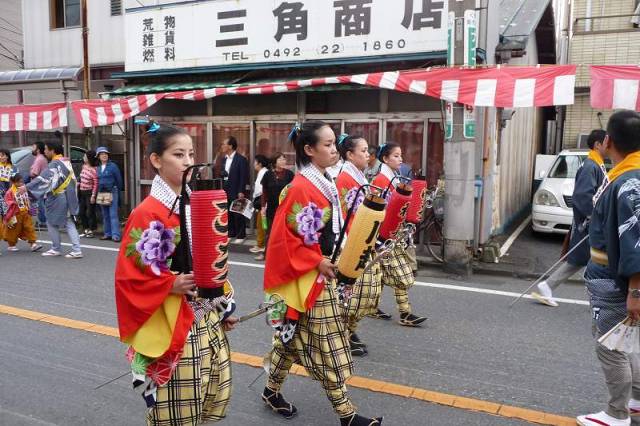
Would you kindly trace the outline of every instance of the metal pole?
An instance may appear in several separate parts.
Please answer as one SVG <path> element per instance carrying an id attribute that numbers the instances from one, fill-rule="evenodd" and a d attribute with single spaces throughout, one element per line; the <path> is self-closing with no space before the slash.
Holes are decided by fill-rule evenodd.
<path id="1" fill-rule="evenodd" d="M 451 112 L 452 122 L 452 130 L 444 144 L 445 168 L 444 172 L 445 176 L 444 243 L 444 270 L 448 272 L 463 275 L 469 275 L 471 271 L 472 254 L 469 247 L 474 238 L 475 166 L 475 146 L 474 139 L 465 138 L 464 131 L 464 108 L 462 104 L 454 103 Z M 449 43 L 449 66 L 455 66 L 464 65 L 466 52 L 465 47 L 465 11 L 475 11 L 476 0 L 449 0 L 449 27 L 451 39 Z"/>
<path id="2" fill-rule="evenodd" d="M 86 0 L 81 0 L 81 9 L 82 31 L 83 59 L 83 72 L 84 76 L 83 83 L 83 99 L 90 99 L 90 72 L 89 55 L 88 34 L 89 32 L 87 16 L 87 4 Z"/>
<path id="3" fill-rule="evenodd" d="M 68 125 L 63 127 L 62 135 L 62 139 L 65 155 L 69 158 L 71 158 L 70 144 L 69 129 Z M 63 80 L 60 80 L 62 95 L 63 93 L 63 98 L 67 109 L 69 108 L 68 103 L 68 91 L 65 85 Z"/>

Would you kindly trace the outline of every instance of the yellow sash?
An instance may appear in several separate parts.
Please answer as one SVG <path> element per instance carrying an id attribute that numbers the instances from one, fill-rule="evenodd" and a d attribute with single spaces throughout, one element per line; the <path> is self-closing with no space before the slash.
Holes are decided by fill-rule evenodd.
<path id="1" fill-rule="evenodd" d="M 624 157 L 624 160 L 617 164 L 614 168 L 609 171 L 608 176 L 609 182 L 612 183 L 620 176 L 628 171 L 633 170 L 640 169 L 640 151 L 636 151 Z"/>
<path id="2" fill-rule="evenodd" d="M 58 195 L 64 192 L 70 184 L 74 179 L 75 175 L 72 168 L 68 167 L 67 168 L 69 173 L 67 177 L 64 182 L 52 191 L 53 195 Z M 62 155 L 57 155 L 52 158 L 52 161 L 57 160 L 63 159 Z M 67 166 L 66 163 L 65 166 Z"/>
<path id="3" fill-rule="evenodd" d="M 588 155 L 588 158 L 595 162 L 598 166 L 602 166 L 604 165 L 604 161 L 598 151 L 591 149 Z"/>

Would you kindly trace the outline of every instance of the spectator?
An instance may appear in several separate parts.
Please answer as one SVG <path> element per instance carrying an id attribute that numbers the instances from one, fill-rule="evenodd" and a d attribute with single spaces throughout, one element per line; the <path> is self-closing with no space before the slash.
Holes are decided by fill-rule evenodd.
<path id="1" fill-rule="evenodd" d="M 12 164 L 11 157 L 10 153 L 8 149 L 0 149 L 0 196 L 4 196 L 4 193 L 11 187 L 10 177 L 16 173 L 17 173 L 17 168 Z"/>
<path id="2" fill-rule="evenodd" d="M 257 171 L 252 198 L 253 202 L 253 207 L 257 210 L 256 221 L 256 245 L 249 250 L 253 253 L 263 253 L 265 250 L 265 228 L 263 227 L 261 209 L 261 198 L 263 190 L 261 182 L 265 174 L 268 171 L 269 161 L 264 155 L 259 154 L 255 156 L 254 163 L 254 170 Z"/>
<path id="3" fill-rule="evenodd" d="M 28 181 L 29 181 L 40 175 L 47 167 L 48 161 L 44 154 L 45 143 L 39 141 L 32 144 L 32 154 L 35 158 L 30 168 L 29 177 Z M 37 203 L 38 214 L 37 217 L 38 226 L 46 226 L 46 220 L 44 202 L 44 198 L 40 198 Z"/>
<path id="4" fill-rule="evenodd" d="M 267 217 L 267 229 L 265 239 L 265 248 L 268 243 L 271 228 L 279 203 L 279 196 L 284 187 L 288 185 L 294 178 L 294 173 L 287 168 L 287 160 L 283 153 L 278 152 L 274 156 L 272 161 L 274 165 L 273 170 L 266 172 L 262 180 L 262 195 L 261 214 Z M 264 260 L 264 253 L 258 253 L 255 260 Z"/>
<path id="5" fill-rule="evenodd" d="M 84 163 L 80 174 L 79 187 L 79 214 L 84 231 L 85 238 L 93 238 L 97 228 L 96 209 L 96 199 L 98 191 L 98 180 L 96 168 L 96 154 L 94 150 L 90 150 L 85 153 L 83 159 Z"/>
<path id="6" fill-rule="evenodd" d="M 112 239 L 115 242 L 119 242 L 121 238 L 118 210 L 119 204 L 119 194 L 123 187 L 123 180 L 119 168 L 114 162 L 110 161 L 110 153 L 106 147 L 100 147 L 96 150 L 96 154 L 100 162 L 97 172 L 98 180 L 98 194 L 96 203 L 101 206 L 101 211 L 103 219 L 103 236 L 99 239 L 104 240 Z"/>
<path id="7" fill-rule="evenodd" d="M 71 163 L 68 158 L 63 157 L 63 149 L 61 144 L 56 142 L 46 142 L 44 154 L 49 161 L 47 168 L 38 176 L 26 185 L 27 190 L 37 199 L 45 198 L 45 210 L 48 233 L 52 241 L 52 248 L 41 255 L 46 256 L 61 256 L 61 248 L 60 228 L 65 228 L 72 244 L 72 250 L 64 257 L 72 259 L 82 258 L 79 237 L 75 223 L 75 217 L 78 213 L 78 201 L 76 189 L 76 180 Z"/>
<path id="8" fill-rule="evenodd" d="M 381 163 L 377 158 L 377 147 L 369 147 L 369 157 L 368 166 L 364 172 L 365 176 L 370 183 L 379 171 Z"/>
<path id="9" fill-rule="evenodd" d="M 224 140 L 221 146 L 221 153 L 225 156 L 224 161 L 224 172 L 223 174 L 225 183 L 224 187 L 228 198 L 229 206 L 235 199 L 242 199 L 246 197 L 248 193 L 247 189 L 249 182 L 249 164 L 247 158 L 237 152 L 237 141 L 235 137 L 231 136 Z M 235 243 L 243 243 L 246 236 L 246 228 L 245 217 L 240 213 L 229 212 L 228 224 L 229 234 L 229 238 L 236 238 Z"/>

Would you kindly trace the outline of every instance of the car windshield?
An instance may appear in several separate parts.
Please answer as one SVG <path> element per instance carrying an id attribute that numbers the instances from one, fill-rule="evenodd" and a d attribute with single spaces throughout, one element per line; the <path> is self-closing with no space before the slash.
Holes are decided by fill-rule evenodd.
<path id="1" fill-rule="evenodd" d="M 551 178 L 575 178 L 578 170 L 582 164 L 586 156 L 582 155 L 560 155 L 556 160 L 548 176 Z"/>
<path id="2" fill-rule="evenodd" d="M 14 150 L 11 154 L 11 160 L 13 164 L 15 164 L 19 163 L 22 159 L 28 155 L 31 155 L 31 149 L 29 148 L 26 148 L 22 149 Z"/>

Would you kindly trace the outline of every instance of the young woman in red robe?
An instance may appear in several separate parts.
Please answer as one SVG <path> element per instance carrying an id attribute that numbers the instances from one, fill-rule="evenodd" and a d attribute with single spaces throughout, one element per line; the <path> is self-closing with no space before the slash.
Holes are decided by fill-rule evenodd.
<path id="1" fill-rule="evenodd" d="M 335 182 L 340 195 L 343 217 L 346 221 L 346 214 L 355 202 L 354 212 L 363 200 L 366 192 L 362 191 L 356 196 L 360 187 L 368 183 L 363 171 L 368 167 L 369 154 L 367 141 L 363 137 L 357 136 L 350 136 L 345 134 L 338 137 L 338 150 L 344 162 L 342 169 Z M 367 315 L 375 314 L 382 291 L 381 276 L 381 269 L 377 263 L 356 281 L 353 287 L 353 292 L 347 307 L 347 326 L 349 334 L 349 342 L 352 356 L 365 356 L 368 352 L 367 347 L 360 339 L 356 332 L 358 322 Z M 350 222 L 347 226 L 347 233 L 350 228 Z"/>
<path id="2" fill-rule="evenodd" d="M 359 426 L 381 425 L 382 418 L 367 418 L 359 415 L 346 392 L 346 380 L 351 376 L 353 364 L 333 280 L 336 266 L 329 261 L 341 223 L 340 203 L 336 186 L 326 173 L 326 169 L 337 162 L 334 133 L 328 125 L 319 121 L 307 121 L 301 127 L 295 126 L 290 136 L 296 152 L 296 160 L 299 172 L 281 195 L 282 200 L 275 217 L 267 249 L 264 281 L 265 293 L 282 295 L 287 307 L 286 314 L 274 338 L 273 347 L 267 358 L 269 365 L 268 381 L 262 395 L 264 402 L 276 412 L 288 418 L 298 413 L 296 407 L 285 400 L 280 391 L 294 361 L 302 364 L 310 376 L 321 383 L 340 420 L 340 425 Z"/>
<path id="3" fill-rule="evenodd" d="M 120 340 L 129 345 L 127 355 L 131 363 L 134 389 L 141 391 L 148 407 L 146 422 L 150 425 L 194 425 L 202 422 L 219 420 L 224 417 L 231 390 L 230 350 L 224 330 L 232 328 L 237 319 L 230 316 L 234 306 L 231 289 L 227 294 L 226 302 L 215 305 L 210 301 L 197 298 L 193 274 L 176 274 L 183 259 L 177 256 L 181 242 L 179 210 L 177 200 L 180 194 L 183 171 L 193 163 L 194 152 L 191 137 L 182 129 L 172 126 L 163 126 L 153 123 L 149 132 L 151 140 L 146 153 L 157 174 L 153 181 L 150 194 L 129 216 L 117 262 L 115 276 L 115 288 Z"/>
<path id="4" fill-rule="evenodd" d="M 415 280 L 410 259 L 405 250 L 397 245 L 390 257 L 384 258 L 381 262 L 383 284 L 393 288 L 400 316 L 399 324 L 406 326 L 416 327 L 426 320 L 426 317 L 414 315 L 409 302 L 408 289 L 413 286 Z M 394 178 L 399 175 L 400 166 L 402 162 L 402 152 L 400 146 L 391 142 L 380 146 L 378 150 L 378 158 L 381 163 L 380 170 L 371 183 L 381 188 L 389 188 L 389 196 L 400 181 Z M 384 319 L 390 319 L 391 315 L 378 309 L 372 316 Z"/>

